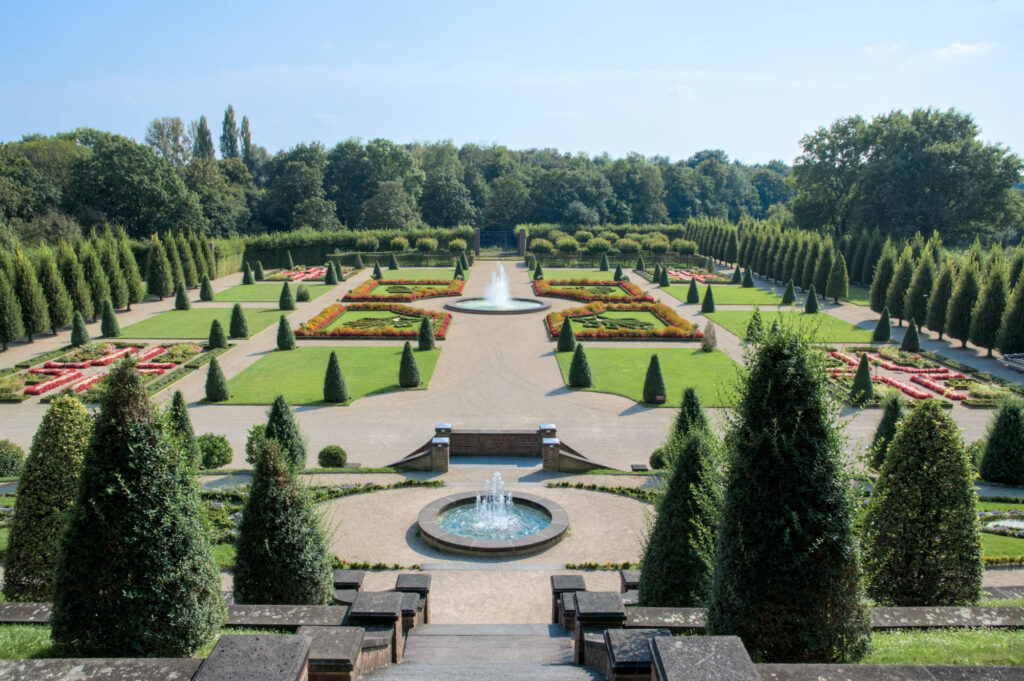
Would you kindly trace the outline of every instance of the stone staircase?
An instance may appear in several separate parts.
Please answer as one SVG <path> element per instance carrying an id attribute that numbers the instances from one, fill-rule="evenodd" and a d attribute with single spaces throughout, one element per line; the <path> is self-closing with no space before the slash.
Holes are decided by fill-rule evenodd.
<path id="1" fill-rule="evenodd" d="M 489 680 L 556 681 L 589 681 L 605 678 L 601 672 L 572 664 L 572 636 L 559 625 L 522 624 L 462 625 L 427 624 L 412 628 L 406 640 L 403 662 L 369 673 L 362 678 L 368 681 L 485 681 Z"/>

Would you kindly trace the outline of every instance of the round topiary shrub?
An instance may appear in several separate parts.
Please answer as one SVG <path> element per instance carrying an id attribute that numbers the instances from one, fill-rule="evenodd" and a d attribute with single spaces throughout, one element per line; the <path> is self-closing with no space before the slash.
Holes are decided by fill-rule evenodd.
<path id="1" fill-rule="evenodd" d="M 459 238 L 453 238 L 448 244 L 448 249 L 451 254 L 456 255 L 466 252 L 467 244 L 466 240 Z"/>
<path id="2" fill-rule="evenodd" d="M 344 449 L 337 445 L 328 445 L 320 450 L 318 454 L 318 462 L 321 468 L 342 468 L 346 465 L 347 459 L 347 455 Z"/>
<path id="3" fill-rule="evenodd" d="M 207 470 L 218 469 L 231 463 L 233 456 L 233 451 L 226 437 L 222 435 L 211 433 L 205 433 L 196 437 L 201 456 L 202 468 Z"/>
<path id="4" fill-rule="evenodd" d="M 432 237 L 421 237 L 416 240 L 416 249 L 422 253 L 430 253 L 436 251 L 438 248 L 438 240 Z"/>
<path id="5" fill-rule="evenodd" d="M 566 236 L 559 239 L 555 246 L 561 253 L 570 254 L 574 254 L 579 252 L 580 246 L 579 242 L 574 238 L 570 236 Z"/>
<path id="6" fill-rule="evenodd" d="M 641 247 L 640 243 L 632 239 L 622 238 L 616 242 L 615 247 L 621 254 L 634 254 L 639 253 Z"/>
<path id="7" fill-rule="evenodd" d="M 355 250 L 365 252 L 376 252 L 379 246 L 379 241 L 377 237 L 367 234 L 359 236 L 355 241 Z"/>
<path id="8" fill-rule="evenodd" d="M 596 237 L 587 242 L 586 246 L 587 252 L 593 254 L 601 253 L 604 254 L 611 250 L 611 244 L 607 239 L 600 237 Z"/>
<path id="9" fill-rule="evenodd" d="M 649 463 L 652 470 L 660 470 L 666 468 L 666 456 L 665 447 L 663 446 L 654 450 L 650 456 Z"/>
<path id="10" fill-rule="evenodd" d="M 0 476 L 15 476 L 20 474 L 25 460 L 25 453 L 20 447 L 9 440 L 0 440 Z"/>
<path id="11" fill-rule="evenodd" d="M 390 241 L 390 251 L 403 252 L 409 249 L 409 240 L 403 236 L 395 236 Z"/>
<path id="12" fill-rule="evenodd" d="M 308 288 L 304 284 L 300 284 L 297 288 L 296 293 L 296 302 L 308 302 L 310 299 L 310 293 Z"/>

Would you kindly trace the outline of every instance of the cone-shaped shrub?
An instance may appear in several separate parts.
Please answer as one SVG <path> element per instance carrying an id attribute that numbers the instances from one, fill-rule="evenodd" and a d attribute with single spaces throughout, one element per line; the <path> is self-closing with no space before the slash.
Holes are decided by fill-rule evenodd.
<path id="1" fill-rule="evenodd" d="M 909 289 L 914 274 L 913 256 L 910 246 L 906 246 L 898 262 L 886 293 L 885 304 L 890 310 L 891 315 L 897 318 L 900 324 L 909 316 L 904 308 L 907 290 Z"/>
<path id="2" fill-rule="evenodd" d="M 971 315 L 970 334 L 970 339 L 974 344 L 987 349 L 987 356 L 992 356 L 992 349 L 996 346 L 997 337 L 1004 313 L 1007 307 L 1006 278 L 1001 265 L 989 273 L 985 285 L 982 289 Z"/>
<path id="3" fill-rule="evenodd" d="M 108 299 L 103 302 L 103 310 L 101 320 L 101 333 L 104 338 L 113 338 L 121 336 L 121 332 L 117 318 L 111 301 Z"/>
<path id="4" fill-rule="evenodd" d="M 891 322 L 887 306 L 883 308 L 882 312 L 873 332 L 872 342 L 885 342 L 891 339 Z"/>
<path id="5" fill-rule="evenodd" d="M 659 280 L 659 286 L 663 288 L 671 286 L 668 274 L 668 267 L 661 269 Z"/>
<path id="6" fill-rule="evenodd" d="M 914 319 L 911 319 L 906 332 L 900 344 L 900 350 L 908 352 L 920 352 L 921 348 L 920 343 L 920 338 L 917 330 L 917 326 Z"/>
<path id="7" fill-rule="evenodd" d="M 220 590 L 220 577 L 203 524 L 204 516 L 193 477 L 181 475 L 179 453 L 166 441 L 161 421 L 155 414 L 133 360 L 120 361 L 105 381 L 105 391 L 84 458 L 77 499 L 73 507 L 58 559 L 50 630 L 55 647 L 65 656 L 121 657 L 129 653 L 157 657 L 185 657 L 211 638 L 227 616 Z"/>
<path id="8" fill-rule="evenodd" d="M 869 307 L 878 314 L 886 305 L 887 291 L 895 271 L 897 254 L 891 244 L 887 240 L 882 255 L 874 266 L 874 273 L 871 279 L 871 286 L 869 294 Z"/>
<path id="9" fill-rule="evenodd" d="M 883 414 L 874 434 L 871 447 L 871 465 L 876 471 L 880 471 L 887 456 L 887 452 L 895 436 L 898 424 L 904 416 L 904 401 L 898 393 L 892 392 L 884 399 L 882 404 Z"/>
<path id="10" fill-rule="evenodd" d="M 270 408 L 265 434 L 266 438 L 275 440 L 282 446 L 282 457 L 289 469 L 295 471 L 300 471 L 305 468 L 307 453 L 306 444 L 291 409 L 283 395 L 279 395 L 275 399 Z"/>
<path id="11" fill-rule="evenodd" d="M 459 253 L 458 258 L 464 272 L 468 271 L 470 268 L 470 264 L 467 256 L 465 250 Z"/>
<path id="12" fill-rule="evenodd" d="M 613 277 L 614 281 L 621 281 L 623 276 L 623 270 L 621 264 L 617 264 L 616 268 L 614 272 Z"/>
<path id="13" fill-rule="evenodd" d="M 977 300 L 980 289 L 977 267 L 972 263 L 966 263 L 959 273 L 947 311 L 946 326 L 947 335 L 961 341 L 962 347 L 966 347 L 970 332 L 972 312 Z"/>
<path id="14" fill-rule="evenodd" d="M 58 270 L 53 253 L 48 247 L 44 246 L 39 251 L 37 265 L 40 285 L 47 303 L 51 331 L 56 334 L 58 328 L 71 323 L 73 314 L 72 300 Z"/>
<path id="15" fill-rule="evenodd" d="M 211 325 L 208 341 L 207 349 L 210 350 L 220 348 L 227 348 L 228 344 L 221 324 L 219 320 L 214 319 Z"/>
<path id="16" fill-rule="evenodd" d="M 333 261 L 328 263 L 324 283 L 327 285 L 336 285 L 339 283 L 338 274 Z"/>
<path id="17" fill-rule="evenodd" d="M 752 315 L 746 327 L 745 339 L 750 342 L 759 342 L 763 334 L 764 330 L 763 320 L 760 315 L 759 308 L 755 305 Z"/>
<path id="18" fill-rule="evenodd" d="M 1002 319 L 997 338 L 996 347 L 1004 354 L 1024 352 L 1024 286 L 1018 284 L 1014 289 Z"/>
<path id="19" fill-rule="evenodd" d="M 591 373 L 583 345 L 582 343 L 578 343 L 575 348 L 569 372 L 569 383 L 570 387 L 579 388 L 588 388 L 593 386 Z"/>
<path id="20" fill-rule="evenodd" d="M 255 281 L 263 281 L 265 278 L 265 273 L 261 261 L 256 261 L 254 273 L 254 277 Z"/>
<path id="21" fill-rule="evenodd" d="M 5 352 L 8 348 L 8 344 L 24 336 L 24 329 L 20 304 L 13 288 L 9 283 L 4 271 L 0 268 L 0 343 Z"/>
<path id="22" fill-rule="evenodd" d="M 666 389 L 664 379 L 657 354 L 653 354 L 650 359 L 645 378 L 643 389 L 643 402 L 650 404 L 663 404 L 666 400 Z"/>
<path id="23" fill-rule="evenodd" d="M 535 269 L 533 275 L 533 280 L 537 281 L 538 280 L 544 280 L 544 275 L 541 263 L 538 261 Z"/>
<path id="24" fill-rule="evenodd" d="M 171 294 L 173 290 L 172 268 L 165 249 L 156 234 L 152 234 L 147 256 L 146 277 L 146 293 L 156 296 L 161 300 Z"/>
<path id="25" fill-rule="evenodd" d="M 13 270 L 13 287 L 20 303 L 22 315 L 22 321 L 28 341 L 32 342 L 32 335 L 42 333 L 51 327 L 46 300 L 42 288 L 39 283 L 34 269 L 27 257 L 20 250 L 15 254 Z M 102 279 L 101 270 L 99 274 Z"/>
<path id="26" fill-rule="evenodd" d="M 787 283 L 782 299 L 781 305 L 788 305 L 793 304 L 796 300 L 795 289 L 791 278 Z"/>
<path id="27" fill-rule="evenodd" d="M 458 279 L 465 280 L 465 271 L 462 265 L 461 261 L 457 261 L 453 275 L 453 279 Z"/>
<path id="28" fill-rule="evenodd" d="M 646 271 L 646 265 L 642 255 L 639 255 L 634 268 L 637 271 Z"/>
<path id="29" fill-rule="evenodd" d="M 296 346 L 294 334 L 284 315 L 281 315 L 279 321 L 277 332 L 277 349 L 283 351 L 294 350 Z"/>
<path id="30" fill-rule="evenodd" d="M 988 427 L 985 445 L 979 469 L 981 478 L 988 481 L 1018 486 L 1024 485 L 1024 405 L 1015 400 L 1007 400 L 1000 405 Z"/>
<path id="31" fill-rule="evenodd" d="M 940 341 L 946 329 L 946 316 L 954 285 L 955 270 L 952 262 L 947 262 L 942 265 L 936 278 L 927 301 L 927 308 L 926 327 L 939 334 Z"/>
<path id="32" fill-rule="evenodd" d="M 425 315 L 421 318 L 418 334 L 418 351 L 434 350 L 435 346 L 435 339 L 432 320 L 429 316 Z"/>
<path id="33" fill-rule="evenodd" d="M 706 323 L 703 332 L 703 336 L 701 340 L 701 349 L 705 352 L 712 352 L 717 346 L 716 330 L 713 321 L 709 319 Z"/>
<path id="34" fill-rule="evenodd" d="M 731 278 L 730 284 L 742 284 L 742 277 L 741 268 L 737 265 Z"/>
<path id="35" fill-rule="evenodd" d="M 255 278 L 253 273 L 247 261 L 244 265 L 242 283 L 244 285 L 250 285 L 255 284 Z"/>
<path id="36" fill-rule="evenodd" d="M 93 318 L 93 312 L 91 292 L 85 279 L 84 272 L 77 256 L 71 246 L 66 242 L 61 242 L 57 258 L 57 263 L 61 276 L 72 302 L 72 309 L 81 312 L 84 318 Z"/>
<path id="37" fill-rule="evenodd" d="M 874 488 L 864 522 L 865 564 L 869 595 L 881 606 L 949 606 L 976 603 L 980 596 L 983 570 L 973 474 L 958 427 L 937 400 L 927 399 L 916 404 L 899 425 Z"/>
<path id="38" fill-rule="evenodd" d="M 417 363 L 410 343 L 406 340 L 402 353 L 399 370 L 399 385 L 404 388 L 410 388 L 417 387 L 421 384 L 421 379 Z"/>
<path id="39" fill-rule="evenodd" d="M 673 434 L 667 447 L 676 451 L 670 455 L 674 463 L 668 484 L 658 504 L 657 515 L 646 544 L 639 586 L 639 603 L 643 606 L 676 607 L 700 607 L 706 604 L 713 572 L 716 529 L 721 511 L 723 491 L 719 460 L 719 445 L 708 429 L 698 429 L 685 436 Z"/>
<path id="40" fill-rule="evenodd" d="M 924 323 L 928 315 L 928 303 L 934 286 L 935 274 L 935 263 L 930 251 L 924 250 L 914 270 L 910 284 L 905 293 L 904 300 L 904 317 L 917 319 Z"/>
<path id="41" fill-rule="evenodd" d="M 167 412 L 167 437 L 182 455 L 182 471 L 193 472 L 198 470 L 201 462 L 201 454 L 192 423 L 188 413 L 187 403 L 181 390 L 176 390 Z"/>
<path id="42" fill-rule="evenodd" d="M 175 310 L 190 310 L 191 305 L 184 281 L 179 281 L 176 287 L 175 300 Z"/>
<path id="43" fill-rule="evenodd" d="M 251 489 L 239 525 L 234 573 L 234 596 L 239 603 L 320 605 L 330 603 L 333 595 L 330 559 L 328 555 L 326 538 L 308 490 L 294 479 L 278 442 L 271 440 L 263 443 L 258 453 Z"/>
<path id="44" fill-rule="evenodd" d="M 233 305 L 229 327 L 229 331 L 231 338 L 238 338 L 243 339 L 249 337 L 249 332 L 245 315 L 243 309 L 238 302 Z"/>
<path id="45" fill-rule="evenodd" d="M 285 282 L 282 287 L 279 299 L 279 310 L 296 310 L 296 303 L 289 282 Z"/>
<path id="46" fill-rule="evenodd" d="M 660 263 L 655 265 L 652 275 L 652 280 L 654 284 L 660 282 L 661 276 L 661 267 Z"/>
<path id="47" fill-rule="evenodd" d="M 838 304 L 840 298 L 846 298 L 849 293 L 849 279 L 846 262 L 842 253 L 838 251 L 828 276 L 825 292 L 825 297 L 832 297 L 834 302 Z"/>
<path id="48" fill-rule="evenodd" d="M 74 347 L 80 347 L 88 343 L 90 338 L 85 321 L 80 311 L 76 311 L 73 318 L 71 336 L 71 345 Z"/>
<path id="49" fill-rule="evenodd" d="M 742 288 L 752 288 L 754 284 L 750 266 L 748 265 L 743 273 Z"/>
<path id="50" fill-rule="evenodd" d="M 326 372 L 323 391 L 323 397 L 325 402 L 334 403 L 343 403 L 348 401 L 350 396 L 340 365 L 336 352 L 332 351 L 330 355 Z"/>
<path id="51" fill-rule="evenodd" d="M 383 279 L 383 274 L 379 262 L 375 262 L 371 278 L 378 281 Z"/>
<path id="52" fill-rule="evenodd" d="M 205 387 L 206 399 L 211 402 L 219 402 L 227 400 L 230 396 L 225 376 L 219 365 L 216 357 L 213 357 L 209 363 Z"/>
<path id="53" fill-rule="evenodd" d="M 400 269 L 399 263 L 395 254 L 391 252 L 389 259 L 388 270 L 396 270 Z"/>
<path id="54" fill-rule="evenodd" d="M 199 295 L 201 301 L 208 302 L 214 300 L 214 293 L 211 282 L 208 276 L 204 274 L 201 282 Z"/>
<path id="55" fill-rule="evenodd" d="M 558 339 L 557 346 L 558 352 L 571 352 L 575 350 L 576 342 L 571 323 L 571 318 L 567 316 L 563 318 Z"/>
<path id="56" fill-rule="evenodd" d="M 715 312 L 715 305 L 712 287 L 708 285 L 705 292 L 702 303 L 701 310 L 704 313 L 711 313 Z"/>
<path id="57" fill-rule="evenodd" d="M 287 266 L 289 270 L 295 269 L 295 264 L 289 249 L 286 252 L 286 260 Z"/>
<path id="58" fill-rule="evenodd" d="M 672 433 L 679 436 L 685 436 L 697 429 L 705 429 L 710 426 L 694 387 L 686 387 L 682 394 L 681 406 L 673 423 Z"/>
<path id="59" fill-rule="evenodd" d="M 361 254 L 357 253 L 354 258 L 353 267 L 355 269 L 361 269 L 365 266 L 362 259 Z"/>
<path id="60" fill-rule="evenodd" d="M 726 440 L 731 447 L 723 513 L 718 528 L 713 582 L 708 611 L 707 631 L 711 635 L 738 635 L 755 661 L 834 662 L 859 659 L 866 652 L 869 630 L 868 614 L 862 602 L 850 487 L 844 474 L 839 429 L 832 416 L 821 355 L 807 339 L 786 328 L 773 328 L 759 344 L 747 346 L 747 373 L 742 382 L 735 417 Z"/>
<path id="61" fill-rule="evenodd" d="M 599 269 L 601 271 L 610 271 L 610 265 L 606 253 L 602 253 Z"/>
<path id="62" fill-rule="evenodd" d="M 699 290 L 697 286 L 696 279 L 692 278 L 691 279 L 687 292 L 687 298 L 686 300 L 687 304 L 696 304 L 700 302 L 700 297 Z"/>
<path id="63" fill-rule="evenodd" d="M 65 528 L 66 514 L 71 508 L 76 496 L 83 455 L 88 444 L 92 421 L 88 411 L 80 400 L 68 395 L 59 395 L 53 399 L 36 432 L 20 480 L 5 558 L 3 591 L 6 600 L 48 602 L 53 600 L 53 585 L 60 541 Z"/>
<path id="64" fill-rule="evenodd" d="M 809 287 L 804 310 L 806 314 L 816 314 L 819 310 L 819 305 L 816 296 L 814 285 L 813 284 Z"/>
<path id="65" fill-rule="evenodd" d="M 855 404 L 862 404 L 873 399 L 874 395 L 873 385 L 869 361 L 866 353 L 862 353 L 852 385 L 849 397 L 851 402 Z"/>

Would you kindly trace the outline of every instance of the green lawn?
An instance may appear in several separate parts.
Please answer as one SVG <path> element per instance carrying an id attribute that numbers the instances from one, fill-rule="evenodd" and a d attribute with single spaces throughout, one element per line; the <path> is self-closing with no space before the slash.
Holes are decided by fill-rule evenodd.
<path id="1" fill-rule="evenodd" d="M 227 403 L 242 404 L 270 404 L 277 395 L 283 394 L 290 405 L 322 404 L 323 383 L 330 352 L 336 351 L 352 401 L 368 395 L 399 390 L 398 375 L 402 347 L 348 347 L 302 346 L 292 351 L 272 351 L 231 379 L 228 385 L 231 396 Z M 415 353 L 424 389 L 429 383 L 440 349 Z"/>
<path id="2" fill-rule="evenodd" d="M 328 325 L 324 330 L 329 331 L 336 328 L 347 326 L 354 326 L 368 328 L 379 326 L 396 326 L 397 324 L 390 321 L 400 317 L 402 328 L 419 328 L 421 316 L 404 315 L 385 310 L 356 310 L 354 311 L 345 311 Z M 374 322 L 354 323 L 362 320 L 381 320 Z"/>
<path id="3" fill-rule="evenodd" d="M 189 310 L 175 310 L 167 311 L 131 325 L 123 329 L 121 334 L 123 338 L 184 339 L 203 339 L 208 338 L 213 319 L 219 319 L 226 334 L 229 332 L 232 309 L 228 307 L 202 307 Z M 280 315 L 290 313 L 271 308 L 244 308 L 250 336 L 278 322 Z"/>
<path id="4" fill-rule="evenodd" d="M 282 291 L 283 282 L 275 282 L 250 285 L 238 285 L 215 294 L 215 302 L 278 302 Z M 310 294 L 310 301 L 317 298 L 335 287 L 320 283 L 301 283 L 291 282 L 293 297 L 300 284 L 305 286 Z"/>
<path id="5" fill-rule="evenodd" d="M 579 279 L 588 280 L 603 280 L 614 281 L 614 266 L 608 271 L 601 271 L 597 269 L 565 268 L 542 268 L 544 279 L 551 282 L 563 280 Z M 533 273 L 531 270 L 529 275 L 532 280 Z"/>
<path id="6" fill-rule="evenodd" d="M 405 280 L 409 281 L 440 280 L 450 281 L 454 278 L 455 270 L 454 266 L 441 268 L 439 267 L 428 267 L 418 268 L 412 267 L 395 270 L 386 269 L 382 263 L 382 272 L 384 280 Z M 470 272 L 466 272 L 465 278 L 468 282 Z"/>
<path id="7" fill-rule="evenodd" d="M 876 632 L 872 635 L 868 654 L 861 662 L 867 664 L 973 665 L 1018 666 L 1024 665 L 1024 630 L 979 630 L 945 629 L 912 631 Z"/>
<path id="8" fill-rule="evenodd" d="M 1 625 L 0 630 L 0 659 L 36 659 L 60 657 L 52 647 L 50 627 L 45 625 Z M 216 636 L 194 653 L 194 657 L 203 658 L 208 656 L 220 635 L 225 634 L 280 634 L 282 630 L 249 628 L 232 628 L 221 628 Z"/>
<path id="9" fill-rule="evenodd" d="M 870 343 L 874 329 L 860 327 L 825 313 L 808 315 L 800 311 L 761 310 L 760 313 L 765 327 L 769 327 L 777 318 L 782 323 L 794 324 L 799 328 L 814 332 L 814 339 L 819 342 L 859 342 Z M 753 310 L 721 310 L 708 315 L 715 322 L 740 337 L 744 337 L 749 320 L 753 314 Z"/>
<path id="10" fill-rule="evenodd" d="M 866 288 L 851 285 L 849 288 L 849 293 L 848 297 L 841 299 L 845 302 L 860 306 L 868 306 L 870 301 L 870 290 Z"/>
<path id="11" fill-rule="evenodd" d="M 982 547 L 981 553 L 985 556 L 1017 556 L 1024 555 L 1024 539 L 1009 537 L 983 532 L 980 534 Z"/>
<path id="12" fill-rule="evenodd" d="M 705 353 L 699 347 L 685 348 L 639 348 L 597 347 L 593 344 L 586 344 L 586 353 L 594 384 L 589 390 L 621 395 L 640 402 L 646 371 L 652 354 L 658 354 L 667 390 L 668 406 L 679 406 L 684 387 L 694 386 L 704 407 L 730 406 L 735 402 L 734 387 L 739 366 L 725 354 L 719 351 Z M 557 353 L 556 357 L 562 372 L 563 380 L 567 381 L 573 353 Z"/>
<path id="13" fill-rule="evenodd" d="M 767 290 L 759 288 L 744 288 L 733 285 L 711 285 L 716 305 L 764 305 L 777 306 L 781 304 L 781 296 Z M 682 302 L 686 301 L 689 284 L 673 284 L 669 287 L 660 289 Z M 707 285 L 697 285 L 700 292 L 700 299 L 702 302 L 707 290 Z M 803 298 L 798 297 L 802 304 Z"/>
<path id="14" fill-rule="evenodd" d="M 645 328 L 652 328 L 661 329 L 667 326 L 661 318 L 650 312 L 642 310 L 631 311 L 627 310 L 607 310 L 598 315 L 587 315 L 570 318 L 575 332 L 587 328 L 596 328 L 596 326 L 588 326 L 588 322 L 593 323 L 597 317 L 609 320 L 633 320 L 644 323 Z M 609 326 L 598 322 L 598 326 Z M 625 326 L 634 326 L 630 323 Z M 651 327 L 646 327 L 649 323 Z"/>

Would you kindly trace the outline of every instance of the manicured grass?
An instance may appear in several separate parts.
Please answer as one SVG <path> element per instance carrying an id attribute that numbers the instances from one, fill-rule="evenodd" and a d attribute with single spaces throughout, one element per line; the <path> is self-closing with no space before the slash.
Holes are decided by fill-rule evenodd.
<path id="1" fill-rule="evenodd" d="M 414 293 L 422 290 L 435 291 L 439 291 L 445 289 L 445 285 L 428 285 L 412 284 L 390 285 L 385 283 L 375 286 L 369 293 L 370 296 L 386 296 L 404 293 Z"/>
<path id="2" fill-rule="evenodd" d="M 222 544 L 215 544 L 211 547 L 214 558 L 218 565 L 223 570 L 232 570 L 234 566 L 236 557 L 236 549 L 233 543 L 224 543 Z"/>
<path id="3" fill-rule="evenodd" d="M 215 294 L 214 299 L 218 302 L 278 302 L 282 291 L 283 282 L 275 282 L 250 285 L 239 285 Z M 304 285 L 310 293 L 310 300 L 315 299 L 335 287 L 320 283 L 312 283 L 292 282 L 290 286 L 294 296 L 299 285 Z"/>
<path id="4" fill-rule="evenodd" d="M 429 267 L 417 268 L 413 267 L 394 270 L 386 269 L 382 262 L 382 272 L 384 280 L 405 280 L 409 281 L 440 280 L 450 281 L 454 278 L 455 270 L 454 265 L 450 267 Z M 468 282 L 470 272 L 466 272 L 466 279 Z"/>
<path id="5" fill-rule="evenodd" d="M 391 320 L 398 318 L 409 321 L 410 325 L 408 328 L 418 329 L 421 317 L 417 316 L 399 314 L 388 310 L 357 310 L 344 312 L 327 326 L 323 331 L 329 331 L 335 328 L 342 327 L 355 321 L 366 319 L 381 320 L 380 325 L 393 326 Z"/>
<path id="6" fill-rule="evenodd" d="M 1017 556 L 1024 555 L 1024 539 L 1009 537 L 983 532 L 980 534 L 982 547 L 981 552 L 983 556 Z"/>
<path id="7" fill-rule="evenodd" d="M 586 390 L 621 395 L 637 401 L 641 400 L 646 371 L 652 354 L 658 355 L 666 385 L 668 406 L 679 406 L 684 387 L 694 386 L 704 407 L 730 406 L 735 402 L 734 386 L 739 366 L 723 352 L 704 353 L 699 347 L 685 348 L 641 348 L 597 347 L 589 343 L 585 349 L 595 387 Z M 563 378 L 567 383 L 573 353 L 556 353 Z"/>
<path id="8" fill-rule="evenodd" d="M 713 295 L 716 305 L 764 305 L 777 306 L 781 304 L 781 296 L 761 288 L 744 288 L 734 285 L 712 285 Z M 660 289 L 668 294 L 685 303 L 690 284 L 673 284 L 669 287 Z M 706 294 L 707 285 L 698 285 L 701 302 Z M 802 305 L 804 299 L 798 295 L 798 299 Z"/>
<path id="9" fill-rule="evenodd" d="M 603 318 L 612 320 L 619 319 L 631 319 L 652 324 L 654 328 L 662 329 L 667 326 L 661 318 L 654 314 L 646 311 L 612 310 L 607 310 L 599 315 Z M 572 324 L 575 332 L 586 328 L 584 323 L 588 320 L 594 319 L 595 315 L 585 315 L 587 316 L 571 317 Z"/>
<path id="10" fill-rule="evenodd" d="M 1004 510 L 1002 511 L 1013 510 L 1024 511 L 1024 503 L 999 502 L 981 501 L 976 502 L 976 510 L 981 511 Z"/>
<path id="11" fill-rule="evenodd" d="M 336 351 L 352 401 L 367 395 L 402 390 L 398 385 L 398 374 L 402 347 L 326 347 L 302 346 L 293 351 L 272 351 L 231 379 L 228 385 L 231 396 L 227 403 L 242 404 L 270 404 L 277 395 L 283 394 L 290 405 L 322 404 L 323 383 L 330 352 Z M 440 349 L 415 353 L 423 388 L 429 384 Z"/>
<path id="12" fill-rule="evenodd" d="M 814 340 L 818 342 L 871 342 L 873 329 L 859 327 L 825 313 L 810 315 L 797 311 L 760 310 L 760 314 L 765 327 L 770 327 L 777 318 L 781 324 L 789 324 L 801 329 L 814 332 Z M 753 314 L 753 310 L 724 310 L 707 315 L 718 324 L 740 337 L 744 337 L 749 320 Z"/>
<path id="13" fill-rule="evenodd" d="M 840 299 L 846 302 L 860 306 L 868 306 L 870 302 L 870 289 L 851 285 L 849 288 L 849 294 L 847 298 Z"/>
<path id="14" fill-rule="evenodd" d="M 544 279 L 550 282 L 575 279 L 592 280 L 603 280 L 614 281 L 614 264 L 609 271 L 601 271 L 597 269 L 563 268 L 550 268 L 542 267 L 543 271 Z M 529 275 L 532 280 L 533 272 L 529 270 Z"/>
<path id="15" fill-rule="evenodd" d="M 29 659 L 52 658 L 59 656 L 52 646 L 50 627 L 45 625 L 1 625 L 0 630 L 0 659 Z M 193 657 L 200 658 L 207 657 L 221 634 L 281 634 L 281 630 L 231 627 L 222 629 L 206 644 L 193 653 Z"/>
<path id="16" fill-rule="evenodd" d="M 197 308 L 189 310 L 170 310 L 131 325 L 122 330 L 122 338 L 208 339 L 211 325 L 214 319 L 219 319 L 225 332 L 229 332 L 232 309 L 228 307 L 213 308 L 209 307 Z M 281 314 L 291 314 L 272 308 L 243 308 L 251 336 L 273 324 L 277 323 Z"/>
<path id="17" fill-rule="evenodd" d="M 979 630 L 948 629 L 940 630 L 874 632 L 871 639 L 869 653 L 861 662 L 867 664 L 983 665 L 1010 666 L 1024 665 L 1024 630 Z"/>

